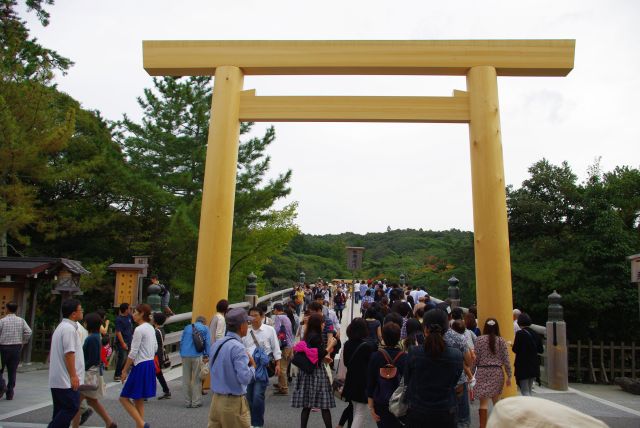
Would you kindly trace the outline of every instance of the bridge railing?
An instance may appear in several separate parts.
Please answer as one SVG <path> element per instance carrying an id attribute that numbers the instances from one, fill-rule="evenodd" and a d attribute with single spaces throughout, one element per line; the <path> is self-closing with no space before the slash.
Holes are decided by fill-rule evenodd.
<path id="1" fill-rule="evenodd" d="M 176 331 L 165 335 L 164 344 L 165 352 L 168 353 L 172 367 L 181 364 L 181 359 L 179 349 L 182 335 L 182 331 Z M 267 302 L 267 314 L 270 314 L 275 303 L 287 303 L 293 289 L 288 288 L 283 290 L 277 291 L 258 298 L 257 303 Z M 190 323 L 193 317 L 193 312 L 186 312 L 170 316 L 165 323 L 164 326 L 186 322 Z M 230 304 L 228 308 L 242 308 L 246 310 L 250 308 L 251 304 L 247 301 Z M 212 316 L 213 314 L 208 315 Z"/>

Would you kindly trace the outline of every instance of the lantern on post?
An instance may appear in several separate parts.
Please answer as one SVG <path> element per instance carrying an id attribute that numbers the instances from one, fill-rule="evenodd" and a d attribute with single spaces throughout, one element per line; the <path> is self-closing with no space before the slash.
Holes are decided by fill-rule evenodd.
<path id="1" fill-rule="evenodd" d="M 546 375 L 549 388 L 556 390 L 564 391 L 568 391 L 568 351 L 566 341 L 566 324 L 563 319 L 563 310 L 560 304 L 561 300 L 561 296 L 555 291 L 548 296 L 549 305 L 548 308 L 548 320 L 546 324 Z"/>
<path id="2" fill-rule="evenodd" d="M 448 290 L 448 297 L 451 301 L 451 307 L 454 308 L 460 306 L 460 291 L 458 285 L 459 281 L 456 277 L 452 275 L 452 276 L 448 281 L 449 285 Z"/>
<path id="3" fill-rule="evenodd" d="M 306 277 L 306 275 L 304 271 L 301 271 L 299 275 L 299 282 L 301 286 L 304 285 Z"/>
<path id="4" fill-rule="evenodd" d="M 245 295 L 245 301 L 249 303 L 251 308 L 252 307 L 256 306 L 258 298 L 257 291 L 257 277 L 252 271 L 247 277 L 247 283 Z"/>
<path id="5" fill-rule="evenodd" d="M 640 317 L 640 254 L 636 254 L 626 257 L 631 263 L 631 283 L 636 283 L 638 288 L 638 294 L 639 314 Z"/>

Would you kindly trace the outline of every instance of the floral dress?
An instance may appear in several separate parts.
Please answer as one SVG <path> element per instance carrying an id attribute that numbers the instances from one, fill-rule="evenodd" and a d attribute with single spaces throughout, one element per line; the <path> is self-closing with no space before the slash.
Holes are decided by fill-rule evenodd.
<path id="1" fill-rule="evenodd" d="M 497 336 L 495 345 L 496 354 L 491 352 L 489 344 L 490 335 L 483 335 L 477 338 L 475 351 L 476 353 L 476 385 L 474 389 L 475 397 L 480 399 L 489 398 L 500 395 L 502 391 L 505 379 L 503 370 L 503 366 L 507 373 L 508 377 L 511 377 L 511 367 L 508 354 L 506 341 L 501 337 Z"/>

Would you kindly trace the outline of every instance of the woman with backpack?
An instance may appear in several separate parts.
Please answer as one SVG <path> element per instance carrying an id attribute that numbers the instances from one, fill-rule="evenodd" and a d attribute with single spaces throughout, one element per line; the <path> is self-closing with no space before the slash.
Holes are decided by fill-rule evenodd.
<path id="1" fill-rule="evenodd" d="M 408 354 L 397 347 L 400 340 L 400 327 L 393 323 L 388 323 L 382 329 L 382 334 L 384 346 L 372 354 L 368 367 L 368 381 L 367 386 L 368 406 L 374 420 L 379 428 L 402 428 L 401 422 L 389 411 L 389 399 L 398 386 L 403 373 Z"/>
<path id="2" fill-rule="evenodd" d="M 353 420 L 351 424 L 351 428 L 360 428 L 364 427 L 367 410 L 368 399 L 366 393 L 367 378 L 369 361 L 371 354 L 375 351 L 376 347 L 366 340 L 368 333 L 367 323 L 361 318 L 355 318 L 351 324 L 349 340 L 344 345 L 343 353 L 342 357 L 347 369 L 347 372 L 343 389 L 343 397 L 353 404 Z"/>
<path id="3" fill-rule="evenodd" d="M 340 322 L 342 321 L 342 314 L 346 304 L 346 295 L 342 288 L 338 288 L 335 294 L 334 299 L 334 308 L 337 317 Z"/>
<path id="4" fill-rule="evenodd" d="M 404 380 L 409 407 L 407 414 L 407 427 L 412 428 L 426 428 L 430 427 L 445 428 L 456 428 L 456 386 L 463 369 L 463 356 L 459 349 L 446 346 L 443 336 L 448 328 L 448 315 L 440 309 L 432 309 L 425 313 L 423 320 L 425 339 L 424 346 L 414 346 L 409 351 L 404 373 Z"/>

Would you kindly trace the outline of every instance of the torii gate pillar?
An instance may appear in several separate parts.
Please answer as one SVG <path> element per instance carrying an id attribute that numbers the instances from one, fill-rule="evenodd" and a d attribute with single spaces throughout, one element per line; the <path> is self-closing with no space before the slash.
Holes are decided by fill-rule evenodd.
<path id="1" fill-rule="evenodd" d="M 501 133 L 498 100 L 496 68 L 489 66 L 471 67 L 467 75 L 467 89 L 469 93 L 470 120 L 469 125 L 474 227 L 474 242 L 476 273 L 476 291 L 479 323 L 481 329 L 487 317 L 495 317 L 501 327 L 501 335 L 508 341 L 513 341 L 512 314 L 513 305 L 507 213 Z M 516 391 L 515 379 L 507 389 L 504 394 L 508 396 L 515 395 Z M 513 355 L 510 351 L 511 358 L 513 363 Z"/>
<path id="2" fill-rule="evenodd" d="M 238 67 L 230 66 L 221 66 L 216 69 L 205 168 L 205 178 L 203 187 L 195 283 L 201 285 L 195 290 L 192 310 L 193 316 L 204 315 L 209 322 L 216 304 L 219 300 L 228 298 L 228 289 L 235 195 L 240 123 L 239 117 L 240 99 L 244 79 L 242 71 Z"/>

